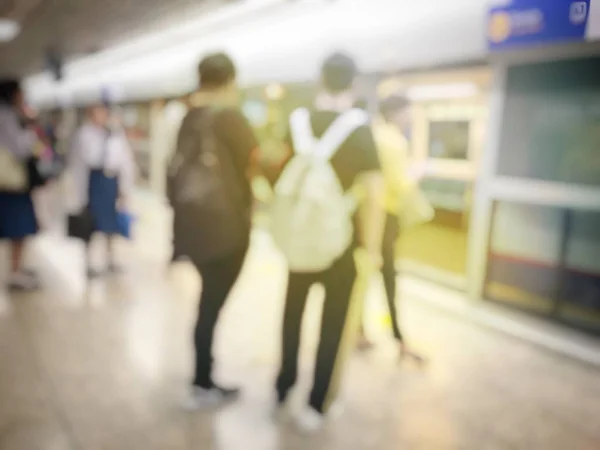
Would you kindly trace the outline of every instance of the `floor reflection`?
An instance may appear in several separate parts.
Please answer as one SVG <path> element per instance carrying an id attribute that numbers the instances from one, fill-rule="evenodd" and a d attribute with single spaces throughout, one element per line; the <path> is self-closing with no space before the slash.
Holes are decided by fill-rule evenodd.
<path id="1" fill-rule="evenodd" d="M 257 234 L 240 282 L 223 314 L 215 351 L 219 379 L 241 383 L 244 393 L 240 402 L 221 410 L 189 416 L 179 406 L 191 369 L 191 332 L 195 318 L 200 279 L 185 263 L 167 271 L 164 262 L 164 249 L 137 251 L 135 245 L 122 248 L 128 272 L 89 284 L 84 295 L 64 284 L 82 282 L 71 274 L 62 279 L 48 267 L 43 274 L 48 283 L 45 291 L 34 295 L 0 298 L 0 344 L 0 450 L 38 450 L 131 450 L 144 449 L 295 450 L 308 448 L 334 450 L 380 449 L 469 450 L 496 449 L 595 450 L 600 439 L 600 431 L 592 419 L 600 416 L 600 390 L 598 371 L 449 316 L 411 297 L 401 298 L 402 319 L 407 337 L 432 360 L 426 370 L 398 361 L 380 283 L 372 285 L 366 315 L 369 334 L 378 344 L 371 353 L 355 353 L 349 363 L 342 395 L 343 415 L 329 423 L 324 432 L 310 438 L 298 433 L 291 425 L 274 422 L 272 414 L 274 398 L 272 387 L 279 358 L 279 342 L 285 274 L 280 259 L 261 234 Z M 306 315 L 301 355 L 301 375 L 294 402 L 304 403 L 310 384 L 323 290 L 314 288 Z M 68 267 L 78 267 L 76 251 L 63 263 Z"/>

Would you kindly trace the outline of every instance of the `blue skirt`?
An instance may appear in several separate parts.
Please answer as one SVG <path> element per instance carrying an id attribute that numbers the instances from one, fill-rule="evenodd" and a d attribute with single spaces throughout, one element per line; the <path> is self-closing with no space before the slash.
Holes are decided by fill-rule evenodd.
<path id="1" fill-rule="evenodd" d="M 28 193 L 16 193 L 0 192 L 0 239 L 20 240 L 38 233 L 38 226 L 31 195 Z"/>
<path id="2" fill-rule="evenodd" d="M 94 222 L 94 231 L 111 235 L 118 234 L 120 230 L 117 207 L 117 202 L 119 190 L 118 177 L 109 177 L 101 170 L 91 170 L 89 178 L 89 209 Z"/>

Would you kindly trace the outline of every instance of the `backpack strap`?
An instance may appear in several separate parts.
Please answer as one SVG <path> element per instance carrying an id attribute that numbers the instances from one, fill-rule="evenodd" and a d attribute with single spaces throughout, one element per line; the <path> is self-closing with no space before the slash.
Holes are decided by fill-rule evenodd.
<path id="1" fill-rule="evenodd" d="M 300 154 L 308 154 L 313 151 L 316 143 L 311 123 L 309 111 L 305 108 L 298 108 L 290 116 L 290 129 L 295 153 Z"/>
<path id="2" fill-rule="evenodd" d="M 349 136 L 358 128 L 368 123 L 369 117 L 365 112 L 359 109 L 352 109 L 340 115 L 331 125 L 320 140 L 316 144 L 314 149 L 315 157 L 328 162 L 336 153 Z"/>

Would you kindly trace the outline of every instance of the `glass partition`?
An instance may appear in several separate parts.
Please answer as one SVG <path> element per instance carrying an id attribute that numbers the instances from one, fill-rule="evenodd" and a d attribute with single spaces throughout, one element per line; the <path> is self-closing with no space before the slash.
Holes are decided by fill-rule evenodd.
<path id="1" fill-rule="evenodd" d="M 576 210 L 560 207 L 529 204 L 506 201 L 495 201 L 493 211 L 488 266 L 485 287 L 485 296 L 489 299 L 555 319 L 600 335 L 600 247 L 600 212 Z"/>
<path id="2" fill-rule="evenodd" d="M 429 122 L 429 150 L 428 154 L 429 158 L 434 158 L 456 160 L 467 160 L 469 156 L 470 128 L 470 122 L 466 120 L 433 120 Z"/>
<path id="3" fill-rule="evenodd" d="M 555 62 L 514 67 L 509 70 L 507 82 L 508 86 L 503 121 L 503 130 L 501 138 L 498 171 L 498 175 L 567 183 L 600 186 L 600 161 L 598 145 L 600 136 L 600 58 L 590 58 L 585 60 Z"/>
<path id="4" fill-rule="evenodd" d="M 421 183 L 421 188 L 435 210 L 435 216 L 432 222 L 402 232 L 399 247 L 399 257 L 407 261 L 409 267 L 416 264 L 437 269 L 449 275 L 460 276 L 466 274 L 468 232 L 470 211 L 470 199 L 472 183 L 466 181 L 438 178 L 425 178 Z"/>
<path id="5" fill-rule="evenodd" d="M 435 217 L 432 222 L 402 231 L 398 249 L 398 256 L 402 261 L 403 269 L 438 282 L 461 288 L 466 287 L 468 245 L 473 192 L 483 145 L 487 120 L 487 100 L 489 92 L 490 70 L 486 66 L 451 70 L 408 74 L 390 78 L 381 82 L 378 91 L 381 97 L 392 95 L 402 95 L 408 98 L 411 104 L 411 125 L 407 137 L 410 142 L 409 158 L 411 163 L 426 166 L 426 175 L 419 185 L 435 210 Z"/>

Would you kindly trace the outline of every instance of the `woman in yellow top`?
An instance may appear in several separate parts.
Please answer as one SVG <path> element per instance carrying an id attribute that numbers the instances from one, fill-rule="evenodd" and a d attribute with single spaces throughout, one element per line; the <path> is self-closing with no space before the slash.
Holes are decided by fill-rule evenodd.
<path id="1" fill-rule="evenodd" d="M 399 96 L 392 96 L 381 103 L 379 116 L 374 118 L 372 127 L 386 184 L 385 196 L 382 200 L 387 214 L 382 243 L 382 250 L 383 264 L 381 270 L 383 277 L 388 304 L 392 321 L 392 326 L 394 337 L 399 343 L 401 356 L 408 356 L 419 361 L 424 360 L 408 349 L 400 329 L 395 301 L 397 288 L 396 284 L 395 251 L 400 229 L 401 199 L 406 198 L 406 194 L 414 185 L 415 181 L 408 176 L 409 162 L 409 145 L 408 140 L 401 130 L 406 130 L 410 123 L 410 113 L 408 100 Z M 371 344 L 362 334 L 361 346 L 369 348 Z"/>

